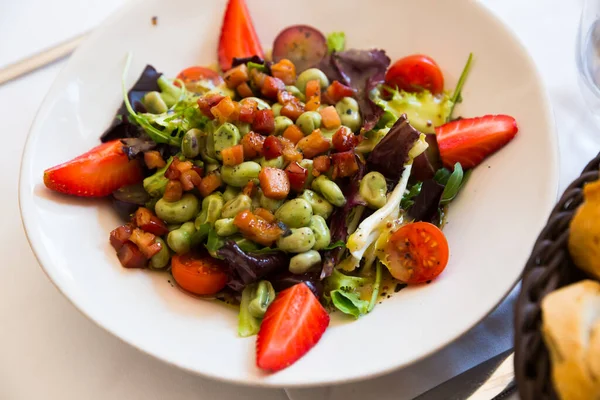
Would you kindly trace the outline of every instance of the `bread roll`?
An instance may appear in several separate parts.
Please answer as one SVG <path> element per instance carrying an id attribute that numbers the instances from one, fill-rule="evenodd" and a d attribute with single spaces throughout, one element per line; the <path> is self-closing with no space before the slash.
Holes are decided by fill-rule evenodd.
<path id="1" fill-rule="evenodd" d="M 542 302 L 542 332 L 546 345 L 550 352 L 552 367 L 552 377 L 555 389 L 562 400 L 600 400 L 600 283 L 590 280 L 586 280 L 560 289 L 546 296 Z"/>
<path id="2" fill-rule="evenodd" d="M 584 185 L 584 202 L 576 211 L 570 225 L 570 231 L 568 244 L 569 252 L 574 262 L 578 267 L 592 276 L 600 279 L 600 180 Z"/>

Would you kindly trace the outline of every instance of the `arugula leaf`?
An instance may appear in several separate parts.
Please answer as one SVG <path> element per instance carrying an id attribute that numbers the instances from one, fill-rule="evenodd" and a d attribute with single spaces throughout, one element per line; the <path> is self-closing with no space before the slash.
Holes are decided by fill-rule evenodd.
<path id="1" fill-rule="evenodd" d="M 445 186 L 450 178 L 451 174 L 449 170 L 445 168 L 442 168 L 437 171 L 436 172 L 433 179 L 438 183 Z"/>
<path id="2" fill-rule="evenodd" d="M 404 210 L 406 210 L 411 207 L 414 203 L 414 199 L 417 197 L 421 190 L 422 186 L 422 182 L 418 182 L 413 185 L 408 189 L 408 193 L 405 194 L 401 201 L 401 203 L 400 207 Z"/>
<path id="3" fill-rule="evenodd" d="M 452 105 L 451 106 L 450 112 L 447 117 L 446 122 L 450 122 L 452 119 L 453 112 L 456 104 L 462 102 L 463 98 L 462 97 L 462 89 L 465 83 L 468 74 L 470 69 L 473 58 L 473 53 L 470 53 L 466 64 L 461 74 L 458 82 L 453 94 L 451 98 Z"/>
<path id="4" fill-rule="evenodd" d="M 341 248 L 345 248 L 345 242 L 341 240 L 338 241 L 333 243 L 332 243 L 320 250 L 332 250 L 339 247 Z"/>
<path id="5" fill-rule="evenodd" d="M 216 230 L 214 228 L 210 227 L 210 229 L 208 233 L 208 237 L 207 242 L 205 246 L 210 253 L 215 252 L 224 246 L 225 242 L 223 239 L 216 234 Z"/>
<path id="6" fill-rule="evenodd" d="M 352 315 L 356 318 L 360 317 L 368 312 L 369 302 L 365 300 L 361 300 L 356 293 L 351 292 L 347 292 L 343 290 L 335 290 L 330 292 L 331 299 L 335 307 L 346 314 Z"/>
<path id="7" fill-rule="evenodd" d="M 266 73 L 267 71 L 267 67 L 263 64 L 257 63 L 250 61 L 247 64 L 248 72 L 253 69 L 257 69 L 260 72 Z"/>
<path id="8" fill-rule="evenodd" d="M 463 180 L 463 171 L 462 167 L 460 163 L 456 163 L 454 166 L 454 170 L 448 179 L 441 197 L 440 204 L 443 205 L 447 204 L 455 198 L 461 188 L 461 184 Z"/>
<path id="9" fill-rule="evenodd" d="M 328 53 L 344 51 L 345 47 L 346 37 L 344 32 L 331 32 L 327 37 L 327 41 Z"/>

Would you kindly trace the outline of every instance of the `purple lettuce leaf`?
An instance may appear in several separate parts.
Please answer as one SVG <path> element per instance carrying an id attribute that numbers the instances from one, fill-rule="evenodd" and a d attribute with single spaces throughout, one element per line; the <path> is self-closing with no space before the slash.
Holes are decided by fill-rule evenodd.
<path id="1" fill-rule="evenodd" d="M 128 93 L 129 100 L 135 111 L 140 113 L 147 112 L 141 101 L 145 94 L 152 91 L 160 91 L 157 81 L 162 74 L 156 71 L 156 69 L 150 65 L 147 65 L 141 75 Z M 108 129 L 102 134 L 100 138 L 102 142 L 106 142 L 117 139 L 122 138 L 138 137 L 143 131 L 136 125 L 129 122 L 127 110 L 123 102 L 117 111 L 116 115 Z"/>
<path id="2" fill-rule="evenodd" d="M 260 253 L 244 252 L 234 241 L 228 240 L 217 252 L 218 256 L 222 258 L 229 266 L 229 280 L 227 284 L 230 288 L 236 291 L 242 291 L 246 286 L 280 270 L 287 270 L 289 263 L 289 257 L 283 252 L 277 251 L 266 253 Z"/>
<path id="3" fill-rule="evenodd" d="M 408 160 L 408 156 L 409 152 L 419 138 L 421 134 L 409 124 L 406 115 L 402 115 L 391 128 L 382 140 L 378 143 L 370 154 L 367 163 L 368 167 L 370 171 L 377 171 L 383 174 L 389 180 L 395 183 L 398 182 L 404 170 L 404 166 Z"/>
<path id="4" fill-rule="evenodd" d="M 313 269 L 303 274 L 293 274 L 287 270 L 270 276 L 266 278 L 272 283 L 274 288 L 277 292 L 281 291 L 300 283 L 305 283 L 318 299 L 323 293 L 323 285 L 320 279 L 320 269 Z"/>
<path id="5" fill-rule="evenodd" d="M 414 198 L 414 204 L 409 208 L 408 213 L 409 217 L 415 221 L 421 221 L 430 222 L 438 225 L 439 221 L 439 207 L 444 187 L 432 179 L 425 180 L 421 187 L 420 193 Z"/>
<path id="6" fill-rule="evenodd" d="M 356 90 L 356 97 L 360 110 L 363 121 L 363 129 L 367 131 L 373 129 L 384 111 L 370 99 L 370 93 L 376 86 L 384 81 L 385 77 L 385 73 L 390 63 L 390 59 L 383 50 L 371 49 L 373 50 L 360 50 L 352 49 L 340 52 L 335 52 L 323 58 L 317 67 L 323 71 L 331 81 L 336 80 Z"/>

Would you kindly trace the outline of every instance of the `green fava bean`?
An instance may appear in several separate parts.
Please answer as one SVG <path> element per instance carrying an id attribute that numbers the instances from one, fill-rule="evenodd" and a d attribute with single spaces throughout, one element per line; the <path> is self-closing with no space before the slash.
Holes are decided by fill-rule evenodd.
<path id="1" fill-rule="evenodd" d="M 303 159 L 297 163 L 308 171 L 308 175 L 306 180 L 304 184 L 304 189 L 310 187 L 315 177 L 314 178 L 313 171 L 313 160 L 307 159 Z"/>
<path id="2" fill-rule="evenodd" d="M 374 209 L 378 209 L 384 206 L 386 202 L 387 186 L 385 178 L 380 172 L 372 171 L 364 176 L 360 183 L 359 192 L 360 196 L 365 200 L 370 208 Z"/>
<path id="3" fill-rule="evenodd" d="M 268 281 L 262 281 L 259 282 L 252 294 L 252 296 L 248 306 L 248 310 L 253 317 L 258 318 L 263 318 L 269 305 L 272 303 L 275 298 L 276 294 L 272 284 Z"/>
<path id="4" fill-rule="evenodd" d="M 234 218 L 223 218 L 215 221 L 215 230 L 217 235 L 223 237 L 232 235 L 238 232 L 238 228 L 233 224 Z"/>
<path id="5" fill-rule="evenodd" d="M 221 178 L 226 184 L 237 187 L 243 187 L 251 181 L 257 179 L 261 170 L 260 164 L 252 161 L 247 161 L 235 166 L 221 166 Z"/>
<path id="6" fill-rule="evenodd" d="M 168 246 L 177 254 L 183 254 L 189 252 L 192 244 L 192 237 L 196 230 L 195 226 L 193 222 L 185 222 L 179 229 L 169 232 L 167 239 Z"/>
<path id="7" fill-rule="evenodd" d="M 275 123 L 275 127 L 274 134 L 276 135 L 280 135 L 290 126 L 294 124 L 294 122 L 289 118 L 285 116 L 278 116 L 274 119 Z"/>
<path id="8" fill-rule="evenodd" d="M 321 175 L 314 180 L 311 185 L 312 189 L 319 193 L 328 201 L 335 206 L 339 207 L 343 206 L 347 202 L 341 190 L 337 184 L 329 179 L 325 176 Z"/>
<path id="9" fill-rule="evenodd" d="M 307 189 L 302 192 L 300 197 L 307 201 L 311 205 L 314 215 L 318 215 L 327 220 L 333 211 L 333 205 L 331 204 L 321 196 L 312 190 Z"/>
<path id="10" fill-rule="evenodd" d="M 296 228 L 298 229 L 293 228 L 287 236 L 281 236 L 277 241 L 277 247 L 284 251 L 292 253 L 302 253 L 312 249 L 315 243 L 315 237 L 313 232 L 309 227 Z"/>
<path id="11" fill-rule="evenodd" d="M 161 245 L 161 250 L 153 256 L 151 257 L 150 262 L 150 267 L 157 269 L 161 269 L 165 267 L 169 264 L 170 260 L 170 253 L 169 248 L 165 242 L 159 237 L 156 237 L 155 241 Z"/>
<path id="12" fill-rule="evenodd" d="M 354 132 L 358 131 L 362 125 L 362 120 L 360 115 L 359 108 L 357 101 L 353 98 L 349 97 L 345 97 L 338 102 L 335 106 L 337 112 L 340 117 L 341 123 L 349 128 Z"/>
<path id="13" fill-rule="evenodd" d="M 286 164 L 283 156 L 279 156 L 270 160 L 266 160 L 263 156 L 258 161 L 263 168 L 267 167 L 271 167 L 275 168 L 284 169 Z"/>
<path id="14" fill-rule="evenodd" d="M 241 190 L 238 188 L 231 186 L 227 186 L 224 192 L 223 193 L 223 200 L 226 202 L 234 198 L 240 194 Z"/>
<path id="15" fill-rule="evenodd" d="M 240 142 L 241 138 L 238 128 L 234 125 L 230 123 L 226 122 L 219 127 L 213 134 L 214 146 L 215 154 L 218 159 L 222 159 L 221 152 L 225 149 L 236 145 Z"/>
<path id="16" fill-rule="evenodd" d="M 220 168 L 220 164 L 216 163 L 207 163 L 206 166 L 205 171 L 206 169 L 206 174 L 213 173 L 211 172 L 218 171 Z"/>
<path id="17" fill-rule="evenodd" d="M 249 133 L 251 130 L 251 125 L 248 123 L 241 122 L 237 122 L 236 125 L 238 129 L 240 134 L 242 137 Z"/>
<path id="18" fill-rule="evenodd" d="M 289 267 L 289 271 L 294 274 L 303 274 L 313 267 L 321 263 L 321 256 L 318 251 L 313 250 L 309 250 L 309 251 L 295 255 L 290 260 Z"/>
<path id="19" fill-rule="evenodd" d="M 182 139 L 181 148 L 182 154 L 187 158 L 192 159 L 198 156 L 200 153 L 201 148 L 200 147 L 203 134 L 199 129 L 194 128 L 187 131 L 184 135 Z"/>
<path id="20" fill-rule="evenodd" d="M 212 227 L 216 221 L 221 218 L 221 214 L 223 210 L 224 204 L 223 195 L 219 192 L 215 192 L 208 196 L 203 199 L 202 204 L 202 210 L 199 216 L 196 218 L 195 223 L 196 229 L 199 229 L 201 225 L 209 223 Z"/>
<path id="21" fill-rule="evenodd" d="M 260 98 L 256 97 L 248 97 L 246 98 L 245 98 L 240 101 L 241 105 L 244 105 L 248 100 L 252 100 L 256 102 L 257 103 L 257 107 L 259 110 L 270 109 L 271 109 L 270 105 L 264 100 Z"/>
<path id="22" fill-rule="evenodd" d="M 312 208 L 308 202 L 300 197 L 286 202 L 275 212 L 275 218 L 291 228 L 300 228 L 308 225 L 313 214 Z"/>
<path id="23" fill-rule="evenodd" d="M 259 204 L 259 206 L 268 210 L 272 212 L 274 212 L 283 205 L 284 201 L 282 200 L 278 200 L 269 198 L 265 196 L 261 189 L 260 191 L 259 189 L 257 196 Z"/>
<path id="24" fill-rule="evenodd" d="M 305 101 L 305 97 L 304 93 L 299 90 L 296 86 L 290 86 L 292 85 L 288 86 L 285 86 L 285 89 L 298 99 L 303 102 Z"/>
<path id="25" fill-rule="evenodd" d="M 156 114 L 160 114 L 168 112 L 168 107 L 164 101 L 161 95 L 157 91 L 153 91 L 147 93 L 142 99 L 142 103 L 149 113 Z"/>
<path id="26" fill-rule="evenodd" d="M 281 109 L 284 107 L 279 103 L 274 103 L 271 107 L 272 110 L 275 117 L 281 116 L 280 115 Z"/>
<path id="27" fill-rule="evenodd" d="M 305 135 L 309 135 L 316 129 L 320 128 L 321 123 L 322 119 L 321 115 L 315 111 L 306 111 L 297 118 L 296 124 Z"/>
<path id="28" fill-rule="evenodd" d="M 315 243 L 313 247 L 314 250 L 320 250 L 324 248 L 330 244 L 331 240 L 331 236 L 330 231 L 324 218 L 315 214 L 311 219 L 308 227 L 313 231 L 315 238 Z"/>
<path id="29" fill-rule="evenodd" d="M 304 93 L 306 89 L 306 85 L 309 81 L 314 80 L 319 80 L 321 89 L 326 89 L 329 85 L 329 81 L 326 75 L 320 70 L 316 68 L 311 68 L 302 72 L 298 77 L 295 85 L 301 93 Z"/>
<path id="30" fill-rule="evenodd" d="M 248 196 L 244 194 L 241 194 L 234 198 L 235 199 L 230 200 L 224 205 L 223 210 L 221 214 L 223 218 L 233 218 L 240 212 L 246 210 L 250 210 L 252 207 L 252 199 Z"/>
<path id="31" fill-rule="evenodd" d="M 181 199 L 175 202 L 169 202 L 162 198 L 155 204 L 155 211 L 158 217 L 168 223 L 184 223 L 194 218 L 198 214 L 199 208 L 199 200 L 192 194 L 184 194 Z"/>

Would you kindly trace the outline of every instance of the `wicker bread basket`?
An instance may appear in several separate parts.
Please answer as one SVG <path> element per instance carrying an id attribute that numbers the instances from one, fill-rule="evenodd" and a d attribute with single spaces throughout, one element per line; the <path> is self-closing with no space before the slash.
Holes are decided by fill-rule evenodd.
<path id="1" fill-rule="evenodd" d="M 522 281 L 522 288 L 516 304 L 515 319 L 515 371 L 521 400 L 536 400 L 557 399 L 551 380 L 549 355 L 542 338 L 541 329 L 541 301 L 545 295 L 561 287 L 585 278 L 584 274 L 573 264 L 568 251 L 569 224 L 576 210 L 583 200 L 583 186 L 600 178 L 600 153 L 585 168 L 582 173 L 566 190 L 552 212 L 545 227 L 540 234 L 525 268 Z"/>

